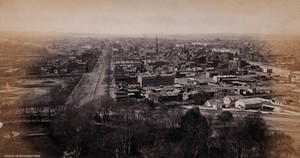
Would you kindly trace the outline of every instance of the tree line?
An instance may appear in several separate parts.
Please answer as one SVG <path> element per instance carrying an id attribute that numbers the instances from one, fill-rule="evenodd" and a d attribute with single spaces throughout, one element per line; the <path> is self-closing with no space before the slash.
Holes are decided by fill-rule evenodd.
<path id="1" fill-rule="evenodd" d="M 261 115 L 256 113 L 243 116 L 234 116 L 231 112 L 225 111 L 217 115 L 205 115 L 197 108 L 191 109 L 186 112 L 178 108 L 171 108 L 158 111 L 149 108 L 149 104 L 130 100 L 121 104 L 115 103 L 113 99 L 108 96 L 102 96 L 101 98 L 92 101 L 80 108 L 69 105 L 61 115 L 52 123 L 51 132 L 51 138 L 58 147 L 61 154 L 67 157 L 98 157 L 135 158 L 139 157 L 152 158 L 183 158 L 187 157 L 196 158 L 283 158 L 300 155 L 293 146 L 293 139 L 287 134 L 280 132 L 271 131 Z"/>

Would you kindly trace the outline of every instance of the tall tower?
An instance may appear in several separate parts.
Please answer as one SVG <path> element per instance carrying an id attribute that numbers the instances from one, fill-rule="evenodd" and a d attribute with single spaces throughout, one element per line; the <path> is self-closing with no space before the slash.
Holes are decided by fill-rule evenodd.
<path id="1" fill-rule="evenodd" d="M 158 47 L 158 38 L 156 33 L 156 54 L 158 55 L 159 50 Z"/>

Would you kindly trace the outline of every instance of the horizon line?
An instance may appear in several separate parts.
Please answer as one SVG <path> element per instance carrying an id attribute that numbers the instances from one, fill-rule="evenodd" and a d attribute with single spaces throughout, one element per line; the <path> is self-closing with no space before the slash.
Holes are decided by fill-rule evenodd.
<path id="1" fill-rule="evenodd" d="M 112 36 L 157 36 L 155 35 L 162 36 L 169 36 L 173 35 L 184 36 L 194 36 L 200 35 L 209 36 L 215 35 L 226 36 L 291 36 L 300 36 L 300 34 L 282 33 L 237 33 L 217 33 L 219 32 L 213 33 L 168 33 L 158 33 L 160 32 L 154 33 L 103 33 L 83 32 L 71 32 L 53 31 L 0 31 L 0 34 L 6 34 L 4 33 L 11 34 L 27 34 L 31 33 L 36 34 L 59 34 L 66 35 L 70 34 L 79 35 L 97 35 L 101 36 L 105 35 Z"/>

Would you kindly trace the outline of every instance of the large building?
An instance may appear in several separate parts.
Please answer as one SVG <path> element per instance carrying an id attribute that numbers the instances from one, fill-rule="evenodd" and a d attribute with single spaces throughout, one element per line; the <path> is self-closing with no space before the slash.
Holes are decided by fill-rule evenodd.
<path id="1" fill-rule="evenodd" d="M 175 76 L 173 75 L 139 75 L 138 78 L 138 83 L 139 83 L 141 87 L 153 86 L 170 85 L 174 84 L 175 82 Z"/>
<path id="2" fill-rule="evenodd" d="M 236 76 L 232 75 L 216 75 L 218 76 L 213 76 L 213 81 L 217 83 L 221 82 L 223 79 L 233 79 L 238 78 Z"/>
<path id="3" fill-rule="evenodd" d="M 261 99 L 259 98 L 249 98 L 245 99 L 240 99 L 235 102 L 235 107 L 241 109 L 257 109 L 261 108 L 262 104 Z"/>
<path id="4" fill-rule="evenodd" d="M 247 64 L 248 63 L 244 60 L 242 60 L 238 57 L 234 57 L 233 60 L 228 60 L 228 64 L 229 68 L 242 68 L 246 66 Z"/>

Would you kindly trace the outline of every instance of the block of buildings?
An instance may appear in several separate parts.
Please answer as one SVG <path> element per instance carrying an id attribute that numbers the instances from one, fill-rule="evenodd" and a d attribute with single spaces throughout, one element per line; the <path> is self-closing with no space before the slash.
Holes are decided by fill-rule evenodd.
<path id="1" fill-rule="evenodd" d="M 150 75 L 146 74 L 144 75 L 139 75 L 138 78 L 138 83 L 139 83 L 141 87 L 155 86 L 168 85 L 173 85 L 175 82 L 175 77 L 176 76 L 167 74 L 165 75 Z"/>

